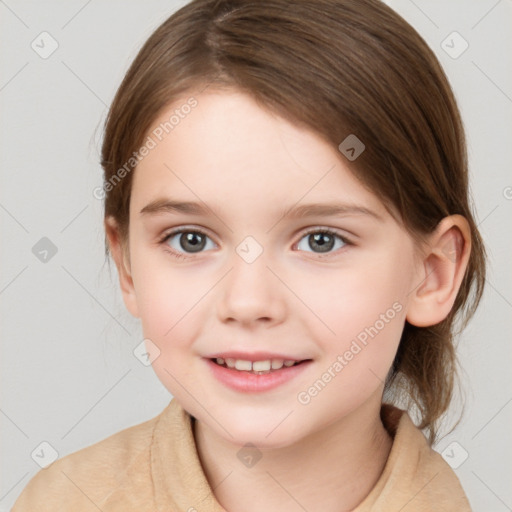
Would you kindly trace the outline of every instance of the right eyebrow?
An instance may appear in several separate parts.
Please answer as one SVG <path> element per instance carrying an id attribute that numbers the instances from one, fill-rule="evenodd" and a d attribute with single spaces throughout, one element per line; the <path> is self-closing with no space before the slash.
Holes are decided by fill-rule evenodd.
<path id="1" fill-rule="evenodd" d="M 207 206 L 199 203 L 186 201 L 177 201 L 166 199 L 158 199 L 151 202 L 141 209 L 140 214 L 144 215 L 147 214 L 180 213 L 185 213 L 189 214 L 206 216 L 212 212 Z"/>

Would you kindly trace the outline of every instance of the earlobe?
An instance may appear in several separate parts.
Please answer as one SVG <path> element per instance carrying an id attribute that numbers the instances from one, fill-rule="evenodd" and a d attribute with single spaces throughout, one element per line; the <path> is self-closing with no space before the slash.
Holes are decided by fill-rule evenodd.
<path id="1" fill-rule="evenodd" d="M 113 217 L 109 217 L 105 219 L 105 230 L 107 237 L 111 254 L 116 265 L 119 277 L 120 286 L 125 305 L 130 313 L 135 317 L 139 317 L 135 291 L 130 266 L 127 255 L 127 249 L 121 240 L 117 223 Z"/>
<path id="2" fill-rule="evenodd" d="M 443 219 L 429 238 L 427 246 L 419 266 L 419 283 L 413 291 L 406 318 L 410 324 L 420 327 L 425 327 L 437 324 L 445 319 L 451 311 L 468 265 L 471 248 L 471 232 L 467 221 L 462 215 L 451 215 Z"/>

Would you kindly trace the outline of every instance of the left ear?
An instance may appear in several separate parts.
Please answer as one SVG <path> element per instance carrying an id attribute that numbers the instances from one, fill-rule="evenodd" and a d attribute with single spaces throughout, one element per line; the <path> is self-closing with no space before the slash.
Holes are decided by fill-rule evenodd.
<path id="1" fill-rule="evenodd" d="M 471 250 L 471 233 L 469 225 L 465 217 L 457 214 L 446 217 L 441 220 L 436 229 L 428 238 L 427 245 L 419 264 L 418 275 L 418 285 L 413 291 L 406 318 L 410 324 L 420 327 L 425 327 L 437 324 L 447 317 L 453 306 L 467 267 Z"/>

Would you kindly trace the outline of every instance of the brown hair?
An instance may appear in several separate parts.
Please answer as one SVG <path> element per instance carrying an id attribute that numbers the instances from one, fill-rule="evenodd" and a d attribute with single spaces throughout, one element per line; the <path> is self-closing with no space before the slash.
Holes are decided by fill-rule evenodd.
<path id="1" fill-rule="evenodd" d="M 364 152 L 348 166 L 357 178 L 380 198 L 390 213 L 395 212 L 416 241 L 432 232 L 444 216 L 458 213 L 467 219 L 471 230 L 472 248 L 468 266 L 452 310 L 444 321 L 430 327 L 416 327 L 406 322 L 397 354 L 386 383 L 386 392 L 410 399 L 409 406 L 416 406 L 421 418 L 420 428 L 428 429 L 430 443 L 436 439 L 438 421 L 452 400 L 456 367 L 454 338 L 465 326 L 474 313 L 482 295 L 485 279 L 485 250 L 473 216 L 469 198 L 467 153 L 463 126 L 451 87 L 435 55 L 417 32 L 393 10 L 378 0 L 194 0 L 173 14 L 147 40 L 127 72 L 112 104 L 106 121 L 102 153 L 105 189 L 105 217 L 112 216 L 117 221 L 122 241 L 127 241 L 132 172 L 124 172 L 123 179 L 113 183 L 121 168 L 133 171 L 137 165 L 131 154 L 140 147 L 157 116 L 179 97 L 207 87 L 234 89 L 250 94 L 260 105 L 294 123 L 313 130 L 336 148 L 350 134 L 355 134 L 366 146 Z M 461 320 L 460 331 L 454 332 L 456 319 Z"/>

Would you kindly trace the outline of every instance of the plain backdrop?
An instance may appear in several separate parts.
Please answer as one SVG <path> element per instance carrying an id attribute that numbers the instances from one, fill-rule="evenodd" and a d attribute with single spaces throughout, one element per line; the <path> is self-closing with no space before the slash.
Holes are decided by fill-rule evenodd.
<path id="1" fill-rule="evenodd" d="M 119 292 L 116 270 L 105 265 L 101 202 L 92 193 L 102 182 L 99 154 L 103 121 L 117 87 L 140 46 L 160 23 L 186 2 L 167 0 L 124 1 L 116 0 L 28 1 L 0 0 L 0 110 L 0 221 L 2 230 L 0 284 L 1 331 L 1 450 L 0 511 L 7 511 L 39 467 L 33 454 L 50 444 L 61 457 L 159 414 L 172 398 L 153 373 L 132 352 L 143 339 L 139 324 L 126 311 Z M 459 426 L 435 446 L 436 451 L 449 454 L 475 512 L 512 511 L 512 440 L 511 332 L 512 324 L 512 145 L 511 0 L 451 1 L 389 0 L 389 4 L 421 34 L 439 58 L 454 89 L 467 131 L 472 189 L 478 222 L 490 254 L 487 287 L 480 308 L 459 343 L 467 410 Z"/>

